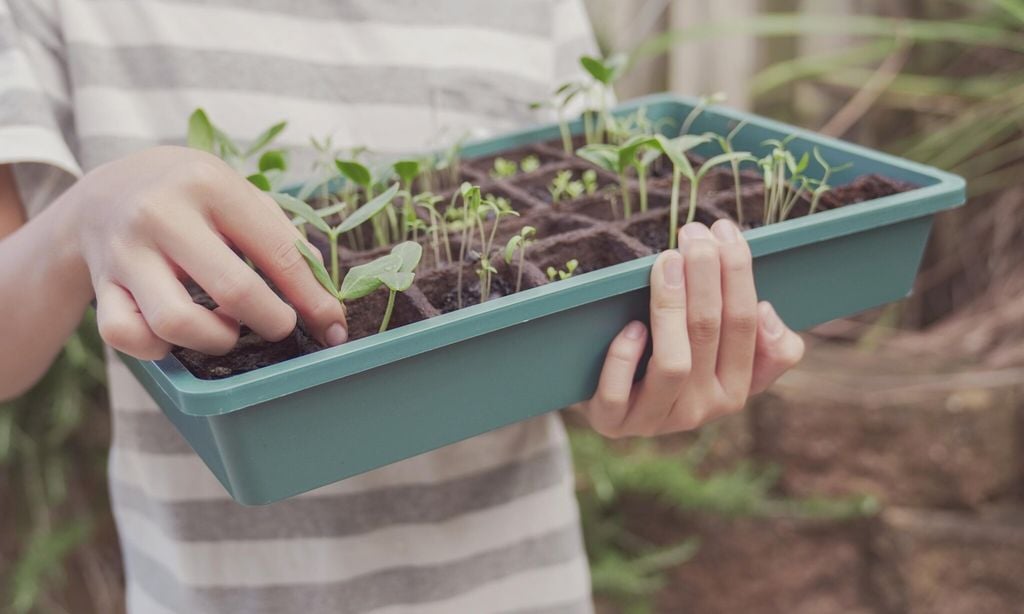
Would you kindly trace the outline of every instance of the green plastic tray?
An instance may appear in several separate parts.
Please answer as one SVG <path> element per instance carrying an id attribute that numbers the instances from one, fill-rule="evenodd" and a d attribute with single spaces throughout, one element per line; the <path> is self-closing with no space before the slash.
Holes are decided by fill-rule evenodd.
<path id="1" fill-rule="evenodd" d="M 172 356 L 156 362 L 122 359 L 236 501 L 250 506 L 272 502 L 589 398 L 594 390 L 607 344 L 629 319 L 647 319 L 649 274 L 654 255 L 526 291 L 226 379 L 208 381 L 195 378 Z M 739 119 L 749 122 L 735 143 L 737 148 L 763 153 L 762 140 L 796 134 L 789 147 L 797 156 L 817 145 L 833 165 L 853 161 L 854 167 L 833 177 L 835 186 L 867 173 L 878 173 L 922 186 L 915 190 L 748 231 L 759 298 L 771 301 L 788 326 L 801 329 L 904 297 L 910 291 L 936 212 L 964 203 L 964 180 L 942 171 L 735 110 L 712 106 L 699 117 L 692 130 L 724 133 Z M 697 101 L 673 95 L 658 95 L 625 103 L 616 110 L 623 113 L 645 106 L 650 118 L 672 117 L 677 127 Z M 548 125 L 469 145 L 465 157 L 483 156 L 523 144 L 557 138 L 557 126 Z"/>

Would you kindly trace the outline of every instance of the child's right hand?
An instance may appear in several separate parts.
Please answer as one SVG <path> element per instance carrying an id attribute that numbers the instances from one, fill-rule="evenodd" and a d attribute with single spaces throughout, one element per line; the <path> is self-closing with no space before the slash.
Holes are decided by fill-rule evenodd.
<path id="1" fill-rule="evenodd" d="M 296 325 L 296 310 L 313 336 L 326 345 L 338 345 L 347 339 L 344 308 L 316 280 L 293 243 L 301 236 L 275 202 L 211 154 L 179 147 L 158 147 L 98 167 L 69 189 L 56 203 L 71 220 L 69 238 L 91 278 L 96 297 L 98 326 L 103 339 L 116 349 L 142 359 L 159 359 L 175 344 L 211 354 L 226 354 L 236 344 L 240 321 L 267 340 L 275 341 L 286 337 Z M 220 306 L 215 312 L 193 303 L 183 283 L 184 278 L 192 278 Z M 287 298 L 294 309 L 275 294 L 264 280 L 231 249 L 239 249 Z"/>

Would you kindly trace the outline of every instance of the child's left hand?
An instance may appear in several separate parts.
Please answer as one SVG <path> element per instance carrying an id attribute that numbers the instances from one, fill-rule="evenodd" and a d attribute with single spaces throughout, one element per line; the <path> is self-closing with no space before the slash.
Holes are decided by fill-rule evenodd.
<path id="1" fill-rule="evenodd" d="M 643 380 L 634 383 L 635 372 L 647 342 L 648 332 L 642 322 L 631 322 L 611 341 L 594 398 L 578 405 L 594 429 L 607 437 L 648 436 L 691 430 L 718 417 L 741 410 L 751 394 L 759 393 L 801 360 L 805 348 L 802 339 L 782 322 L 767 302 L 758 303 L 752 273 L 752 259 L 748 245 L 735 225 L 722 219 L 709 228 L 696 222 L 686 225 L 678 232 L 680 249 L 663 252 L 652 267 L 650 316 L 653 353 Z"/>

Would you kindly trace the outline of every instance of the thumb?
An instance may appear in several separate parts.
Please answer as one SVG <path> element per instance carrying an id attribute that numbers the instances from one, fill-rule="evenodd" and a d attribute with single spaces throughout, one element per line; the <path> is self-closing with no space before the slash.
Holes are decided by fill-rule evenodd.
<path id="1" fill-rule="evenodd" d="M 759 321 L 751 388 L 751 394 L 756 394 L 764 391 L 787 371 L 797 364 L 803 357 L 805 348 L 803 340 L 799 335 L 788 328 L 768 302 L 762 302 L 758 304 Z"/>

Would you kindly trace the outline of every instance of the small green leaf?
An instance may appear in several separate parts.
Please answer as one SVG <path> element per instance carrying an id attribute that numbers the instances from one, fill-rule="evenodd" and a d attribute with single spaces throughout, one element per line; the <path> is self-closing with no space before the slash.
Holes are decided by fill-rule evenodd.
<path id="1" fill-rule="evenodd" d="M 583 147 L 577 150 L 577 155 L 587 161 L 606 170 L 616 173 L 620 171 L 618 150 L 615 146 L 604 144 L 591 144 Z"/>
<path id="2" fill-rule="evenodd" d="M 366 296 L 378 288 L 383 283 L 380 279 L 381 275 L 388 272 L 398 272 L 402 264 L 401 257 L 393 254 L 388 254 L 368 263 L 354 267 L 346 274 L 338 294 L 342 300 L 352 300 Z"/>
<path id="3" fill-rule="evenodd" d="M 511 264 L 516 251 L 523 242 L 523 237 L 520 235 L 515 235 L 510 238 L 505 247 L 504 252 L 504 258 L 506 263 Z"/>
<path id="4" fill-rule="evenodd" d="M 272 126 L 258 136 L 244 153 L 243 158 L 249 158 L 269 144 L 281 132 L 286 128 L 288 122 L 281 122 Z"/>
<path id="5" fill-rule="evenodd" d="M 191 115 L 188 120 L 187 141 L 187 147 L 213 153 L 214 144 L 214 129 L 208 117 L 203 109 L 197 108 Z"/>
<path id="6" fill-rule="evenodd" d="M 418 265 L 422 256 L 423 247 L 419 243 L 411 241 L 406 241 L 393 247 L 390 253 L 400 257 L 402 262 L 399 272 L 413 272 Z"/>
<path id="7" fill-rule="evenodd" d="M 580 64 L 594 79 L 607 86 L 612 84 L 621 76 L 625 69 L 629 59 L 623 54 L 615 54 L 603 60 L 589 56 L 584 56 L 580 58 Z"/>
<path id="8" fill-rule="evenodd" d="M 287 162 L 285 157 L 285 153 L 281 150 L 271 150 L 262 154 L 259 160 L 258 165 L 260 172 L 264 173 L 271 170 L 278 170 L 283 171 L 287 169 Z"/>
<path id="9" fill-rule="evenodd" d="M 374 198 L 362 206 L 345 219 L 336 229 L 339 234 L 350 231 L 372 218 L 389 204 L 395 196 L 399 189 L 399 185 L 396 183 L 389 189 Z"/>
<path id="10" fill-rule="evenodd" d="M 231 158 L 238 158 L 240 155 L 238 147 L 228 134 L 214 127 L 214 140 L 220 149 L 221 157 L 226 159 Z"/>
<path id="11" fill-rule="evenodd" d="M 394 162 L 393 167 L 395 172 L 403 183 L 410 183 L 419 175 L 420 169 L 420 162 L 417 160 L 402 160 Z"/>
<path id="12" fill-rule="evenodd" d="M 392 291 L 403 292 L 411 287 L 415 275 L 411 272 L 399 271 L 395 272 L 389 271 L 380 274 L 378 278 L 382 283 Z"/>
<path id="13" fill-rule="evenodd" d="M 257 173 L 248 176 L 247 180 L 261 190 L 266 191 L 270 191 L 272 188 L 270 181 L 263 173 Z"/>
<path id="14" fill-rule="evenodd" d="M 303 257 L 306 261 L 318 282 L 330 293 L 334 296 L 340 299 L 339 294 L 333 283 L 330 275 L 320 260 L 311 250 L 303 240 L 297 239 L 294 244 Z"/>
<path id="15" fill-rule="evenodd" d="M 268 193 L 283 210 L 303 220 L 316 228 L 325 234 L 330 232 L 330 228 L 316 210 L 306 203 L 288 194 L 275 192 Z"/>
<path id="16" fill-rule="evenodd" d="M 335 162 L 338 169 L 345 177 L 360 186 L 365 188 L 370 185 L 372 181 L 372 177 L 368 168 L 357 161 L 351 160 L 336 160 Z"/>
<path id="17" fill-rule="evenodd" d="M 712 157 L 708 159 L 703 163 L 698 172 L 698 176 L 702 178 L 706 173 L 716 166 L 726 163 L 749 161 L 756 161 L 756 158 L 748 152 L 726 152 Z"/>

